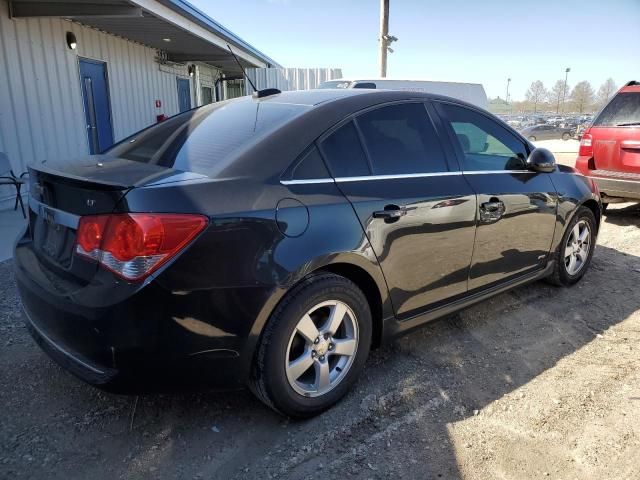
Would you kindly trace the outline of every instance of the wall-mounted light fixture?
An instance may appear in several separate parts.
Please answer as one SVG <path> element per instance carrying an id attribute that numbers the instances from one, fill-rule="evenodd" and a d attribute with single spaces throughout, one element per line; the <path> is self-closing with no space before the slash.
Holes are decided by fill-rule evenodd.
<path id="1" fill-rule="evenodd" d="M 192 64 L 188 66 L 188 73 L 190 77 L 193 77 L 195 73 L 196 67 L 196 66 Z"/>
<path id="2" fill-rule="evenodd" d="M 66 32 L 66 42 L 69 49 L 74 50 L 77 48 L 77 42 L 76 37 L 74 33 L 70 31 Z"/>
<path id="3" fill-rule="evenodd" d="M 171 39 L 169 38 L 163 38 L 162 40 L 165 42 L 169 43 L 170 41 L 171 43 Z"/>

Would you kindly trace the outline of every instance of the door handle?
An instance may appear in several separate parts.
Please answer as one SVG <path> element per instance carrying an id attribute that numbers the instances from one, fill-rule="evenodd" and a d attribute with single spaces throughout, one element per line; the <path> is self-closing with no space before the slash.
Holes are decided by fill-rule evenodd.
<path id="1" fill-rule="evenodd" d="M 481 222 L 486 223 L 493 223 L 497 221 L 501 218 L 505 211 L 505 206 L 503 202 L 497 198 L 493 197 L 487 202 L 482 203 L 480 206 L 480 218 Z"/>
<path id="2" fill-rule="evenodd" d="M 622 141 L 621 143 L 621 147 L 622 149 L 635 150 L 640 150 L 640 142 L 636 141 Z"/>
<path id="3" fill-rule="evenodd" d="M 380 218 L 386 221 L 396 221 L 401 217 L 406 215 L 411 208 L 402 207 L 395 205 L 385 205 L 384 210 L 378 211 L 373 211 L 373 218 Z"/>

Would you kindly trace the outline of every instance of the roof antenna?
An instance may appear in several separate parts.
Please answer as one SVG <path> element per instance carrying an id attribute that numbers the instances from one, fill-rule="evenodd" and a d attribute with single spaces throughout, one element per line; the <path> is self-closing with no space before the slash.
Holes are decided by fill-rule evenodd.
<path id="1" fill-rule="evenodd" d="M 280 89 L 270 88 L 265 89 L 261 90 L 258 90 L 252 81 L 246 73 L 239 60 L 232 50 L 229 44 L 227 44 L 228 49 L 234 58 L 240 69 L 244 77 L 249 83 L 254 90 L 253 97 L 256 98 L 260 98 L 272 95 L 281 93 Z"/>

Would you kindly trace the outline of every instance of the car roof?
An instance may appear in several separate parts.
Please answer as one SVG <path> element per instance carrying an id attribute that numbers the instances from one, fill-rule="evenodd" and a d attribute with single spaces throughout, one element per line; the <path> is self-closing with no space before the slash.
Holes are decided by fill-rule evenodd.
<path id="1" fill-rule="evenodd" d="M 270 103 L 291 104 L 314 106 L 325 102 L 368 93 L 366 89 L 316 89 L 310 90 L 287 91 L 261 98 L 257 101 Z"/>
<path id="2" fill-rule="evenodd" d="M 397 101 L 417 99 L 421 99 L 425 100 L 432 99 L 451 101 L 474 108 L 480 108 L 476 106 L 459 99 L 438 94 L 424 92 L 397 90 L 355 89 L 314 89 L 311 90 L 287 91 L 257 99 L 253 97 L 253 101 L 281 104 L 302 105 L 312 107 L 323 105 L 330 102 L 348 102 L 359 99 L 358 103 L 365 103 L 370 102 L 371 105 L 389 101 Z"/>

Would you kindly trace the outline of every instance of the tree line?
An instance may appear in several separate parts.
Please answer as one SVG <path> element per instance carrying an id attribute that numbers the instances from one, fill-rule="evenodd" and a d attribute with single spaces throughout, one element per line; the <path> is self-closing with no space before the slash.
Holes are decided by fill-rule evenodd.
<path id="1" fill-rule="evenodd" d="M 564 80 L 557 80 L 551 89 L 547 89 L 542 81 L 538 80 L 532 82 L 525 94 L 525 101 L 519 102 L 513 102 L 513 111 L 524 112 L 530 112 L 553 111 L 557 113 L 566 113 L 570 112 L 585 113 L 595 112 L 602 108 L 616 92 L 618 88 L 613 78 L 608 78 L 599 88 L 597 93 L 588 81 L 581 81 L 574 86 L 566 85 Z"/>

